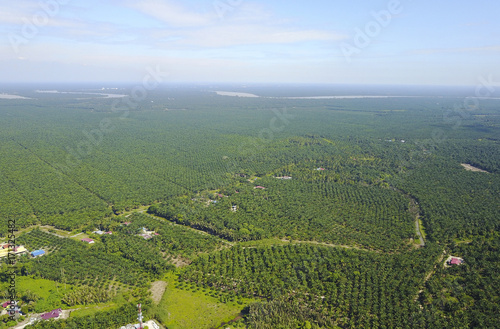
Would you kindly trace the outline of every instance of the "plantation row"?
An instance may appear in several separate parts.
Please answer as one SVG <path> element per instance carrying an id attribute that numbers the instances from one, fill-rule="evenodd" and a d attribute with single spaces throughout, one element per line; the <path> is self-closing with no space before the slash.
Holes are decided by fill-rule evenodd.
<path id="1" fill-rule="evenodd" d="M 86 105 L 79 110 L 78 101 L 64 100 L 59 104 L 52 98 L 44 98 L 48 107 L 27 101 L 21 110 L 16 106 L 2 108 L 3 120 L 0 128 L 1 154 L 0 193 L 6 204 L 0 212 L 0 219 L 17 218 L 17 224 L 22 227 L 35 223 L 50 224 L 62 229 L 72 230 L 109 216 L 112 210 L 119 212 L 136 206 L 149 204 L 192 191 L 220 188 L 232 182 L 227 178 L 240 171 L 262 175 L 275 171 L 287 164 L 299 163 L 311 159 L 326 160 L 325 165 L 345 163 L 343 170 L 327 180 L 351 181 L 361 173 L 362 180 L 377 181 L 381 175 L 375 169 L 376 164 L 384 167 L 385 163 L 374 163 L 351 173 L 351 164 L 348 159 L 377 151 L 378 139 L 344 137 L 352 134 L 335 133 L 335 137 L 329 136 L 317 146 L 297 143 L 295 134 L 309 134 L 313 126 L 319 135 L 332 130 L 329 124 L 319 125 L 324 116 L 334 120 L 339 114 L 318 109 L 313 114 L 290 110 L 289 130 L 278 133 L 268 140 L 259 139 L 258 134 L 279 113 L 289 113 L 284 110 L 272 110 L 259 104 L 258 115 L 248 110 L 234 111 L 206 106 L 202 110 L 166 112 L 134 113 L 122 120 L 118 114 L 88 113 L 88 99 L 80 102 Z M 342 113 L 339 126 L 351 128 L 353 133 L 359 130 L 348 123 L 349 114 Z M 374 116 L 370 113 L 355 116 L 367 122 Z M 95 108 L 102 106 L 101 100 L 96 101 Z M 2 225 L 0 232 L 6 232 Z"/>
<path id="2" fill-rule="evenodd" d="M 70 248 L 75 248 L 76 245 L 83 245 L 77 241 L 70 239 L 62 239 L 52 234 L 48 233 L 37 228 L 32 230 L 28 233 L 20 235 L 16 240 L 16 243 L 23 245 L 29 250 L 40 249 L 44 247 L 51 247 L 60 248 L 66 246 L 70 246 Z"/>
<path id="3" fill-rule="evenodd" d="M 92 286 L 108 285 L 112 281 L 117 281 L 130 286 L 146 286 L 150 280 L 164 272 L 168 267 L 168 263 L 161 258 L 157 250 L 145 248 L 145 243 L 137 237 L 129 237 L 131 241 L 117 237 L 108 237 L 109 247 L 106 242 L 88 246 L 83 242 L 58 237 L 36 229 L 28 233 L 22 235 L 17 239 L 21 243 L 26 243 L 27 247 L 38 248 L 45 246 L 57 246 L 58 250 L 33 260 L 21 258 L 21 262 L 24 266 L 24 274 L 70 284 L 80 284 Z"/>
<path id="4" fill-rule="evenodd" d="M 429 237 L 436 241 L 449 242 L 456 238 L 463 239 L 477 235 L 482 235 L 487 232 L 498 231 L 500 227 L 500 184 L 500 176 L 493 174 L 467 171 L 459 165 L 453 166 L 441 158 L 437 158 L 428 162 L 409 174 L 401 178 L 395 179 L 395 183 L 399 185 L 418 199 L 420 207 L 423 212 L 425 226 Z"/>
<path id="5" fill-rule="evenodd" d="M 103 252 L 120 256 L 131 261 L 136 264 L 142 269 L 156 277 L 158 277 L 165 272 L 168 267 L 168 265 L 157 248 L 151 243 L 145 242 L 143 238 L 138 236 L 126 236 L 126 237 L 119 235 L 107 235 L 102 237 L 101 241 L 103 246 Z"/>
<path id="6" fill-rule="evenodd" d="M 447 327 L 446 319 L 451 318 L 465 328 L 500 328 L 500 292 L 498 288 L 500 283 L 500 236 L 499 231 L 482 237 L 477 237 L 469 244 L 463 243 L 452 246 L 450 253 L 454 255 L 460 255 L 466 262 L 460 266 L 448 268 L 438 267 L 436 272 L 426 284 L 425 289 L 419 298 L 427 313 L 435 314 L 436 323 L 433 327 Z"/>
<path id="7" fill-rule="evenodd" d="M 244 248 L 236 247 L 207 255 L 202 255 L 183 271 L 179 278 L 187 281 L 236 293 L 237 295 L 266 297 L 279 300 L 280 296 L 287 296 L 298 301 L 299 296 L 305 297 L 310 308 L 330 319 L 336 325 L 343 326 L 394 328 L 402 324 L 406 327 L 416 326 L 425 319 L 414 299 L 427 271 L 431 269 L 440 252 L 439 248 L 431 246 L 419 251 L 391 256 L 369 252 L 310 246 L 300 244 L 267 248 Z M 272 308 L 273 302 L 263 307 Z M 295 316 L 292 312 L 289 317 Z"/>
<path id="8" fill-rule="evenodd" d="M 146 286 L 173 268 L 171 262 L 184 265 L 179 277 L 194 290 L 210 287 L 236 301 L 250 295 L 261 301 L 246 309 L 245 325 L 251 328 L 411 328 L 498 327 L 498 229 L 499 208 L 498 147 L 498 102 L 481 99 L 481 107 L 462 119 L 458 127 L 444 116 L 458 99 L 432 98 L 321 100 L 251 99 L 221 97 L 206 91 L 169 89 L 150 93 L 153 103 L 145 102 L 125 117 L 111 111 L 111 102 L 104 100 L 77 100 L 65 95 L 36 95 L 37 100 L 5 101 L 0 108 L 0 206 L 1 235 L 8 231 L 7 219 L 14 219 L 18 228 L 34 224 L 49 224 L 65 230 L 112 230 L 113 236 L 92 236 L 97 242 L 91 246 L 35 230 L 17 239 L 31 250 L 43 247 L 49 254 L 35 259 L 21 258 L 17 274 L 75 284 L 80 287 L 64 296 L 67 304 L 97 302 L 112 297 L 95 293 L 111 287 L 120 294 L 134 288 L 133 296 L 147 299 Z M 134 320 L 124 308 L 119 315 L 113 313 L 38 324 L 37 328 L 56 328 L 118 327 Z M 417 201 L 426 234 L 426 246 L 415 251 L 410 241 L 416 238 L 413 218 L 409 210 L 410 195 Z M 292 242 L 280 247 L 231 247 L 220 239 L 239 241 L 285 238 Z M 443 249 L 466 260 L 461 266 L 443 269 L 440 264 L 425 283 Z M 192 228 L 177 226 L 148 215 L 113 216 L 138 205 L 151 205 L 149 212 Z M 345 250 L 292 243 L 297 240 L 347 245 L 376 251 Z M 465 171 L 459 164 L 469 163 L 491 174 Z M 159 234 L 147 240 L 137 236 L 144 227 Z M 8 276 L 4 265 L 1 275 L 6 288 Z M 192 231 L 195 227 L 218 237 Z M 273 177 L 292 176 L 292 180 L 280 180 Z M 261 94 L 273 94 L 263 88 Z M 132 224 L 120 226 L 126 220 Z"/>
<path id="9" fill-rule="evenodd" d="M 204 202 L 194 201 L 188 198 L 175 198 L 159 205 L 152 206 L 149 211 L 170 220 L 204 230 L 231 240 L 257 240 L 262 238 L 290 236 L 298 240 L 314 240 L 328 243 L 361 245 L 370 248 L 386 250 L 401 248 L 415 235 L 413 220 L 408 211 L 408 200 L 398 192 L 373 186 L 356 186 L 334 183 L 324 183 L 320 180 L 313 183 L 300 182 L 296 179 L 283 181 L 270 177 L 265 177 L 252 184 L 245 181 L 222 190 L 224 197 L 217 197 L 217 203 L 207 206 Z M 265 186 L 265 190 L 254 188 L 257 183 Z M 237 211 L 231 211 L 233 206 L 237 206 Z"/>
<path id="10" fill-rule="evenodd" d="M 117 227 L 118 231 L 124 234 L 133 234 L 142 233 L 142 227 L 146 228 L 159 234 L 152 239 L 148 241 L 149 248 L 153 247 L 169 256 L 188 258 L 188 259 L 196 257 L 200 252 L 210 252 L 222 247 L 222 242 L 218 239 L 209 235 L 202 234 L 181 226 L 177 226 L 154 218 L 148 215 L 136 213 L 125 219 L 131 223 L 127 226 Z"/>

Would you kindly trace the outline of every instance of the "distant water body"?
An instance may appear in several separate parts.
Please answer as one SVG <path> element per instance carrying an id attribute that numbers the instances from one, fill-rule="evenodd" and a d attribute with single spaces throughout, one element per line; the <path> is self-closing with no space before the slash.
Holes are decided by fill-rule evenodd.
<path id="1" fill-rule="evenodd" d="M 346 95 L 324 96 L 285 96 L 281 97 L 265 96 L 261 96 L 249 93 L 226 91 L 216 91 L 217 95 L 224 96 L 236 97 L 259 98 L 286 99 L 305 100 L 310 99 L 310 100 L 333 99 L 376 99 L 399 98 L 442 98 L 447 96 L 439 96 L 435 95 L 431 96 L 405 95 Z M 477 99 L 494 100 L 499 100 L 500 98 L 488 97 L 476 97 Z M 464 98 L 460 97 L 454 96 L 456 98 Z"/>
<path id="2" fill-rule="evenodd" d="M 248 93 L 236 92 L 220 91 L 216 91 L 217 94 L 223 96 L 242 97 L 249 97 L 253 98 L 260 97 L 260 96 L 254 94 Z"/>
<path id="3" fill-rule="evenodd" d="M 388 96 L 382 95 L 384 96 L 366 95 L 339 95 L 335 96 L 306 96 L 284 97 L 266 97 L 264 98 L 285 99 L 352 99 L 373 98 L 393 98 L 416 97 L 424 97 L 422 96 Z M 221 96 L 241 97 L 258 98 L 263 97 L 254 94 L 248 93 L 237 92 L 221 91 L 216 91 L 217 94 Z"/>
<path id="4" fill-rule="evenodd" d="M 17 95 L 8 94 L 2 93 L 0 93 L 0 99 L 30 99 L 30 98 Z"/>
<path id="5" fill-rule="evenodd" d="M 37 93 L 62 94 L 72 94 L 89 95 L 106 96 L 106 98 L 118 98 L 127 97 L 127 95 L 119 94 L 98 93 L 88 92 L 74 92 L 70 91 L 66 92 L 67 91 L 47 90 L 36 90 Z"/>

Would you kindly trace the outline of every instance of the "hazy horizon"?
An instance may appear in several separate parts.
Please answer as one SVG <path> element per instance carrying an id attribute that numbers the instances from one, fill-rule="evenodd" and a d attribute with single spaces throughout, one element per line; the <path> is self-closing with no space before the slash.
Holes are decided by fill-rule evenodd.
<path id="1" fill-rule="evenodd" d="M 489 1 L 480 5 L 461 0 L 452 4 L 403 0 L 345 2 L 319 1 L 312 3 L 272 1 L 226 0 L 184 1 L 174 0 L 117 1 L 45 0 L 41 1 L 28 0 L 20 2 L 11 2 L 0 5 L 0 32 L 4 37 L 0 43 L 0 83 L 64 83 L 79 82 L 108 83 L 141 81 L 151 70 L 161 72 L 164 82 L 186 83 L 299 83 L 383 85 L 475 86 L 483 79 L 498 85 L 500 70 L 498 63 L 500 48 L 500 23 L 495 16 L 500 3 Z"/>

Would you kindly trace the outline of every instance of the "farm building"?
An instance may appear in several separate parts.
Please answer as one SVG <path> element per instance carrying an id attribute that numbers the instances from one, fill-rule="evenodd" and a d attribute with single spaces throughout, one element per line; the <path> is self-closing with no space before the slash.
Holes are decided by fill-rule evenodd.
<path id="1" fill-rule="evenodd" d="M 449 260 L 449 265 L 458 265 L 462 264 L 463 260 L 458 258 L 452 257 L 450 261 Z"/>
<path id="2" fill-rule="evenodd" d="M 320 167 L 315 170 L 319 171 L 324 171 L 325 169 Z"/>
<path id="3" fill-rule="evenodd" d="M 1 306 L 5 309 L 2 311 L 2 315 L 4 314 L 8 314 L 16 316 L 16 317 L 22 314 L 20 306 L 19 306 L 17 301 L 13 302 L 9 301 L 5 301 Z"/>
<path id="4" fill-rule="evenodd" d="M 46 320 L 55 318 L 59 317 L 59 316 L 62 312 L 61 308 L 59 308 L 43 314 L 40 316 L 42 320 Z"/>
<path id="5" fill-rule="evenodd" d="M 0 249 L 0 258 L 2 258 L 7 256 L 10 254 L 20 255 L 23 254 L 28 253 L 28 250 L 23 246 L 22 245 L 18 246 L 14 246 L 10 248 L 8 244 L 4 245 L 2 245 L 6 247 L 2 249 Z"/>
<path id="6" fill-rule="evenodd" d="M 41 256 L 45 254 L 45 251 L 43 250 L 36 250 L 32 252 L 31 251 L 31 256 L 34 257 L 36 257 Z"/>
<path id="7" fill-rule="evenodd" d="M 265 189 L 265 187 L 261 186 L 255 186 L 254 189 Z"/>
<path id="8" fill-rule="evenodd" d="M 95 243 L 94 242 L 94 240 L 89 238 L 84 238 L 80 240 L 84 242 L 85 242 L 89 244 Z"/>
<path id="9" fill-rule="evenodd" d="M 97 231 L 91 232 L 99 235 L 103 235 L 104 233 L 104 232 L 100 230 L 95 230 Z"/>
<path id="10" fill-rule="evenodd" d="M 276 177 L 277 179 L 286 180 L 292 179 L 292 177 L 290 176 L 283 176 L 281 177 Z"/>

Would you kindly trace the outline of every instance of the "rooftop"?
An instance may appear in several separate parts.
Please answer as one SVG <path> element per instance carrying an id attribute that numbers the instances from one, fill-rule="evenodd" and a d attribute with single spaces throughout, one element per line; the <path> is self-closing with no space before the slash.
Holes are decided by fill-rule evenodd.
<path id="1" fill-rule="evenodd" d="M 47 320 L 52 318 L 56 318 L 59 317 L 60 313 L 62 312 L 61 308 L 59 308 L 43 314 L 42 313 L 41 317 L 43 320 Z"/>

